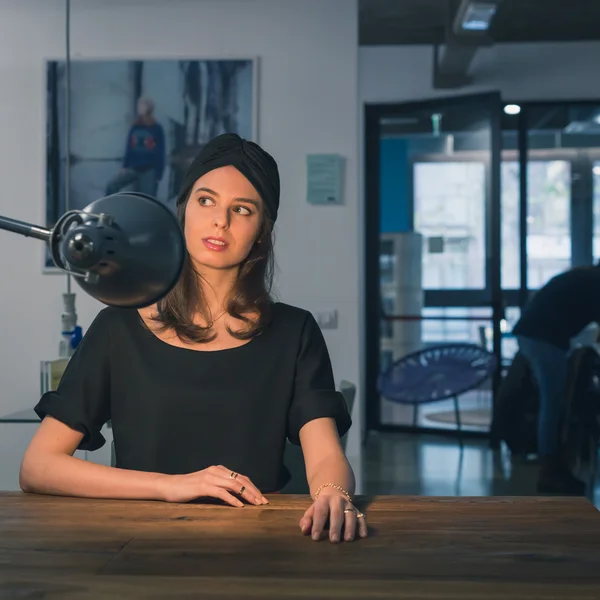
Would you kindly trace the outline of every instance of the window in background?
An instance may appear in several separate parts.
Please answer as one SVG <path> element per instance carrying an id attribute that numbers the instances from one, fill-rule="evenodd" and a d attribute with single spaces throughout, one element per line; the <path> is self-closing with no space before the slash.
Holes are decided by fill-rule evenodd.
<path id="1" fill-rule="evenodd" d="M 503 289 L 518 289 L 520 285 L 520 219 L 519 215 L 520 197 L 519 163 L 515 161 L 502 161 L 501 166 L 501 233 L 502 241 L 501 258 L 501 284 Z"/>
<path id="2" fill-rule="evenodd" d="M 528 288 L 537 290 L 555 275 L 569 268 L 571 264 L 571 233 L 570 216 L 571 194 L 570 190 L 571 170 L 570 162 L 562 160 L 547 161 L 531 160 L 528 165 L 527 249 L 528 263 Z M 504 161 L 501 166 L 502 206 L 502 289 L 518 289 L 520 285 L 519 238 L 519 180 L 520 174 L 519 163 L 515 161 Z M 600 238 L 597 246 L 600 252 Z M 600 232 L 600 219 L 597 225 Z M 597 209 L 600 216 L 600 204 Z"/>
<path id="3" fill-rule="evenodd" d="M 571 163 L 563 160 L 541 161 L 537 160 L 528 163 L 528 221 L 527 225 L 528 289 L 539 289 L 553 276 L 569 268 L 571 264 L 571 234 L 570 217 L 571 195 Z"/>
<path id="4" fill-rule="evenodd" d="M 481 289 L 485 287 L 485 170 L 483 162 L 418 162 L 414 164 L 414 229 L 423 235 L 423 288 L 435 290 L 446 289 Z"/>

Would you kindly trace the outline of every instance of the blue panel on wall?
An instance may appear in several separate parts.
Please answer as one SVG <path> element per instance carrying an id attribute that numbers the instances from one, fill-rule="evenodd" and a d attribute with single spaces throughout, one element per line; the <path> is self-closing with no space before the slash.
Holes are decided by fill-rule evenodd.
<path id="1" fill-rule="evenodd" d="M 380 231 L 384 233 L 410 231 L 408 187 L 408 144 L 407 140 L 390 138 L 380 140 Z"/>

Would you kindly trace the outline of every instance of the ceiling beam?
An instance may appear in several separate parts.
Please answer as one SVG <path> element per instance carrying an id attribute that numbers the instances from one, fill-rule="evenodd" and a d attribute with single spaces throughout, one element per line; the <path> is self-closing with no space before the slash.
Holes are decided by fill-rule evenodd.
<path id="1" fill-rule="evenodd" d="M 473 79 L 467 74 L 471 63 L 479 48 L 492 45 L 493 41 L 489 34 L 489 30 L 475 29 L 467 30 L 463 28 L 463 20 L 468 16 L 468 12 L 475 5 L 488 5 L 496 11 L 501 0 L 449 0 L 447 13 L 445 43 L 442 49 L 438 45 L 434 45 L 434 61 L 433 70 L 434 88 L 438 89 L 459 88 L 468 85 Z"/>

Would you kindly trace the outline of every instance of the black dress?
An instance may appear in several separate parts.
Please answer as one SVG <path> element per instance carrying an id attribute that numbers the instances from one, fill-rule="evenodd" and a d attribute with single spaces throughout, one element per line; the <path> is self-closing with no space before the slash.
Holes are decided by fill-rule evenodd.
<path id="1" fill-rule="evenodd" d="M 348 431 L 351 421 L 343 396 L 335 388 L 330 359 L 322 334 L 311 313 L 282 303 L 274 303 L 271 323 L 263 333 L 241 347 L 214 351 L 191 350 L 173 346 L 161 340 L 149 330 L 136 310 L 108 307 L 99 312 L 70 361 L 57 390 L 43 395 L 35 410 L 40 417 L 50 415 L 85 435 L 78 449 L 96 450 L 106 443 L 100 429 L 110 419 L 113 429 L 117 468 L 168 474 L 190 473 L 215 465 L 222 465 L 248 476 L 263 493 L 281 490 L 291 477 L 283 462 L 286 437 L 298 446 L 300 428 L 311 420 L 322 417 L 334 417 L 340 437 Z"/>

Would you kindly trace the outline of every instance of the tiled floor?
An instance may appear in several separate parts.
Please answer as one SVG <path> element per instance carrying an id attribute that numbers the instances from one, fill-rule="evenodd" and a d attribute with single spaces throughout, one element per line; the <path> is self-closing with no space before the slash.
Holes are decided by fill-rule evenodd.
<path id="1" fill-rule="evenodd" d="M 364 494 L 390 494 L 450 496 L 523 495 L 536 495 L 537 466 L 534 462 L 513 464 L 507 451 L 492 451 L 487 440 L 465 439 L 462 454 L 457 439 L 444 436 L 401 433 L 390 433 L 370 432 L 364 451 L 362 472 L 363 490 Z M 596 476 L 595 490 L 587 496 L 600 509 L 600 477 Z"/>

